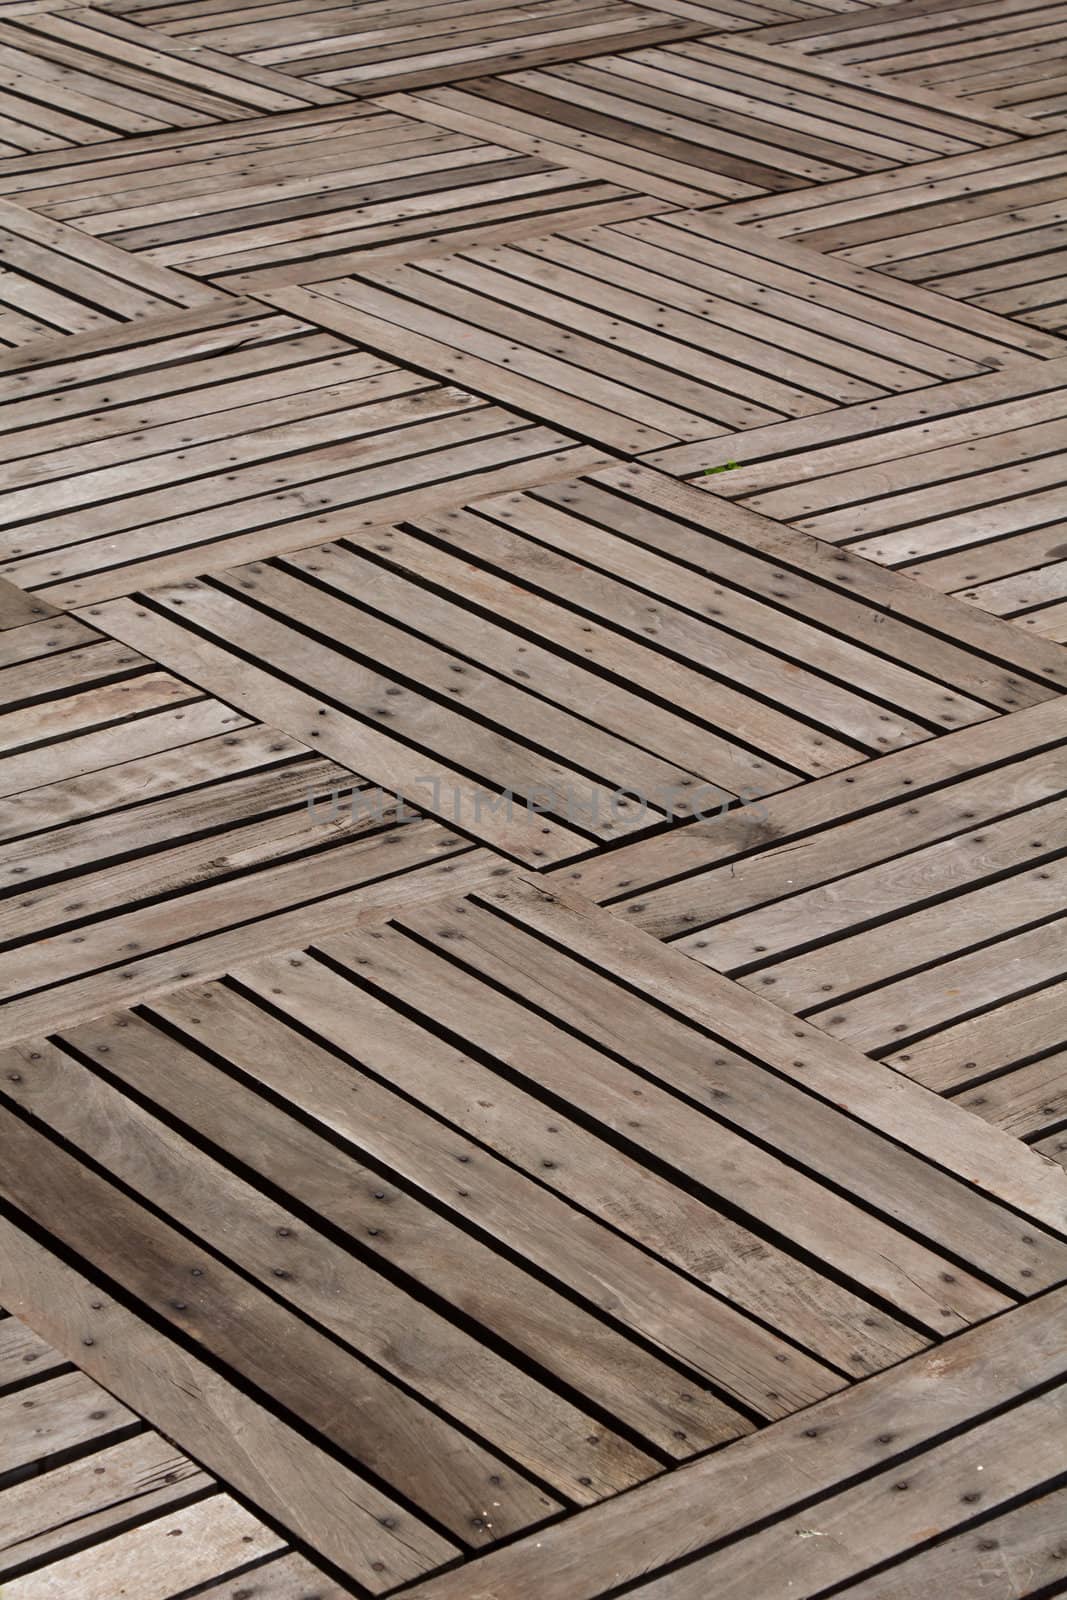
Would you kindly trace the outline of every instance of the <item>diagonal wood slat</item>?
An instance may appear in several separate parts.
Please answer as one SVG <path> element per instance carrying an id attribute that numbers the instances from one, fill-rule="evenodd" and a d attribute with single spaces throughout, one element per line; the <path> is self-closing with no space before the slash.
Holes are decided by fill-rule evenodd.
<path id="1" fill-rule="evenodd" d="M 761 35 L 768 42 L 781 43 L 880 75 L 888 75 L 949 94 L 961 100 L 1007 108 L 1055 126 L 1063 121 L 1066 31 L 1062 7 L 1037 0 L 1009 0 L 1003 4 L 991 4 L 989 0 L 904 0 L 898 5 L 878 6 L 869 14 L 802 20 L 768 28 Z"/>
<path id="2" fill-rule="evenodd" d="M 473 80 L 409 95 L 384 95 L 379 103 L 454 129 L 503 142 L 518 150 L 543 152 L 594 177 L 629 181 L 668 201 L 701 206 L 777 191 L 805 194 L 809 187 L 851 174 L 895 170 L 899 165 L 1016 141 L 1017 135 L 1040 131 L 1036 124 L 896 83 L 879 83 L 859 73 L 762 45 L 749 35 L 714 37 Z"/>
<path id="3" fill-rule="evenodd" d="M 221 1586 L 255 1563 L 256 1583 L 276 1585 L 260 1591 L 280 1598 L 284 1584 L 320 1584 L 322 1600 L 341 1600 L 341 1592 L 284 1545 L 282 1539 L 220 1489 L 216 1480 L 138 1419 L 13 1316 L 0 1316 L 0 1406 L 5 1414 L 5 1471 L 18 1461 L 17 1476 L 0 1491 L 4 1522 L 0 1567 L 8 1592 L 18 1600 L 51 1587 L 75 1587 L 84 1600 L 104 1600 L 120 1589 L 155 1595 L 178 1583 L 188 1587 L 218 1580 Z"/>
<path id="4" fill-rule="evenodd" d="M 615 181 L 603 181 L 489 140 L 455 133 L 368 104 L 285 114 L 170 136 L 149 135 L 124 140 L 118 150 L 66 152 L 0 162 L 0 189 L 54 226 L 73 225 L 92 247 L 142 268 L 147 278 L 186 284 L 191 304 L 220 297 L 205 284 L 189 283 L 184 273 L 231 290 L 332 277 L 352 262 L 440 253 L 453 235 L 461 241 L 519 237 L 554 227 L 625 219 L 661 209 L 662 203 Z"/>
<path id="5" fill-rule="evenodd" d="M 825 542 L 883 565 L 1060 644 L 1066 638 L 1062 615 L 1064 538 L 1064 444 L 1067 440 L 1063 383 L 1067 365 L 1061 358 L 1042 368 L 1016 368 L 970 382 L 943 385 L 920 421 L 912 412 L 883 405 L 856 406 L 838 414 L 816 435 L 806 422 L 754 430 L 736 444 L 737 472 L 694 480 L 701 486 L 741 507 L 777 517 Z M 653 454 L 656 466 L 685 475 L 699 467 L 700 456 L 689 447 Z"/>
<path id="6" fill-rule="evenodd" d="M 574 59 L 592 53 L 699 34 L 707 28 L 708 18 L 691 19 L 629 0 L 539 0 L 520 8 L 501 0 L 477 0 L 461 7 L 452 0 L 374 0 L 350 16 L 327 5 L 307 7 L 296 0 L 288 10 L 261 18 L 256 8 L 206 9 L 194 4 L 156 5 L 131 12 L 141 24 L 215 50 L 241 62 L 267 67 L 310 85 L 365 94 L 481 75 L 488 61 L 500 69 Z"/>

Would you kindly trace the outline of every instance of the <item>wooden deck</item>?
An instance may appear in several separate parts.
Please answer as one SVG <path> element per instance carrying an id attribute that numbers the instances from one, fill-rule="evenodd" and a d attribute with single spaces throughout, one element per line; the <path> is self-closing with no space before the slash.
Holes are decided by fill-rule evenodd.
<path id="1" fill-rule="evenodd" d="M 1067 12 L 1056 0 L 161 0 L 0 2 L 0 1316 L 0 1582 L 5 1600 L 928 1600 L 1047 1600 L 1067 1592 Z"/>

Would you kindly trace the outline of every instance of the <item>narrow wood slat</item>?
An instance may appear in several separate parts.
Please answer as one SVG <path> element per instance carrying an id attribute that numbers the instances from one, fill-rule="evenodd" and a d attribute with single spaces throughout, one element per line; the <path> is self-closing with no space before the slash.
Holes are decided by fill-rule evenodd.
<path id="1" fill-rule="evenodd" d="M 42 1340 L 15 1317 L 0 1318 L 0 1389 L 4 1389 L 39 1377 L 63 1365 L 63 1359 Z"/>
<path id="2" fill-rule="evenodd" d="M 545 860 L 566 858 L 581 849 L 581 835 L 524 807 L 505 807 L 502 812 L 476 802 L 479 793 L 461 771 L 438 761 L 427 775 L 428 754 L 410 747 L 363 719 L 319 701 L 316 693 L 289 687 L 282 679 L 215 644 L 198 638 L 165 615 L 141 611 L 131 602 L 112 602 L 106 607 L 89 608 L 98 615 L 106 614 L 109 628 L 120 636 L 151 636 L 155 655 L 180 659 L 199 677 L 207 676 L 221 689 L 248 706 L 272 704 L 285 723 L 298 728 L 318 748 L 354 771 L 362 770 L 393 794 L 401 793 L 422 811 L 447 817 L 498 847 Z M 195 591 L 186 588 L 174 598 L 183 604 L 194 601 Z M 215 604 L 213 593 L 202 586 L 199 592 L 208 606 Z M 236 614 L 237 626 L 243 621 L 236 606 L 229 606 L 221 615 Z M 287 648 L 299 638 L 290 632 L 282 641 Z"/>
<path id="3" fill-rule="evenodd" d="M 955 1097 L 964 1108 L 1022 1137 L 1035 1136 L 1067 1119 L 1067 1052 L 1061 1051 L 1037 1062 L 1010 1070 L 972 1090 L 967 1090 Z"/>
<path id="4" fill-rule="evenodd" d="M 6 580 L 0 579 L 0 622 L 3 630 L 20 629 L 37 621 L 57 614 L 56 608 L 43 599 L 29 595 Z"/>
<path id="5" fill-rule="evenodd" d="M 1050 63 L 1062 58 L 1063 16 L 1058 7 L 1027 2 L 994 9 L 984 0 L 960 5 L 944 0 L 933 6 L 906 0 L 902 4 L 879 6 L 875 17 L 836 17 L 822 21 L 803 21 L 766 29 L 762 37 L 773 44 L 781 43 L 916 85 L 933 85 L 937 90 L 993 106 L 1010 105 L 1014 111 L 1038 113 Z M 1025 92 L 1004 97 L 1004 82 L 1023 85 Z"/>

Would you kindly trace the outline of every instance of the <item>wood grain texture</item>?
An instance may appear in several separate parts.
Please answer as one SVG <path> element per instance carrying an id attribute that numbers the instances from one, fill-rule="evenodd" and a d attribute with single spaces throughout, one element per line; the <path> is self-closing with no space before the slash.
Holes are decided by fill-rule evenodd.
<path id="1" fill-rule="evenodd" d="M 1065 502 L 1067 0 L 327 0 L 0 0 L 0 1306 L 0 1584 L 9 1600 L 400 1600 L 927 1600 L 1021 1600 L 1062 1590 L 1067 1250 L 1067 513 Z"/>

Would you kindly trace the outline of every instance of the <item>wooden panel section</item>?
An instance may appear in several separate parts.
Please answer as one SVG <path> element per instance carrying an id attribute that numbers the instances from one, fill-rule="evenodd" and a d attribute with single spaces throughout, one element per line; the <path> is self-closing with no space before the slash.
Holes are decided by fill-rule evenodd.
<path id="1" fill-rule="evenodd" d="M 1067 0 L 50 0 L 0 0 L 0 1258 L 0 1578 L 6 1600 L 615 1600 L 1017 1600 L 1064 1591 L 1067 1220 L 1067 516 L 1065 500 Z"/>
<path id="2" fill-rule="evenodd" d="M 84 619 L 257 718 L 272 715 L 292 736 L 496 849 L 542 867 L 667 819 L 790 787 L 803 777 L 854 766 L 871 755 L 1048 698 L 1066 668 L 1050 647 L 939 597 L 915 607 L 912 586 L 861 564 L 825 569 L 826 547 L 650 471 L 634 467 L 478 504 L 463 512 L 321 547 L 279 563 L 257 563 L 133 600 L 88 607 Z M 820 623 L 832 614 L 838 638 L 812 651 Z M 877 626 L 878 652 L 865 646 Z"/>
<path id="3" fill-rule="evenodd" d="M 1033 1576 L 1061 1577 L 1063 1542 L 1048 1539 L 1048 1500 L 1060 1465 L 1050 1438 L 1064 1401 L 1064 1356 L 1060 1334 L 1066 1299 L 1062 1289 L 1047 1299 L 998 1319 L 810 1411 L 619 1500 L 493 1554 L 459 1573 L 432 1578 L 409 1591 L 418 1600 L 524 1600 L 532 1576 L 543 1600 L 593 1600 L 609 1583 L 639 1582 L 635 1594 L 680 1597 L 720 1593 L 752 1593 L 748 1580 L 761 1582 L 760 1596 L 784 1596 L 790 1572 L 797 1595 L 813 1596 L 835 1577 L 851 1576 L 878 1561 L 893 1563 L 857 1594 L 912 1598 L 911 1577 L 948 1572 L 958 1594 L 1020 1600 Z M 1036 1562 L 1015 1565 L 1007 1558 L 974 1562 L 975 1546 L 1010 1518 L 1017 1518 L 1022 1549 L 1034 1537 Z M 942 1566 L 950 1541 L 957 1541 L 952 1565 Z M 999 1508 L 1018 1495 L 1021 1504 L 1001 1516 Z M 850 1478 L 856 1487 L 839 1495 L 835 1485 Z M 910 1562 L 907 1558 L 920 1543 L 928 1546 Z M 1045 1539 L 1036 1531 L 1045 1515 Z"/>
<path id="4" fill-rule="evenodd" d="M 621 220 L 664 208 L 618 181 L 602 181 L 492 140 L 458 133 L 378 107 L 347 105 L 253 119 L 236 125 L 130 138 L 108 151 L 66 151 L 0 162 L 0 189 L 44 219 L 58 233 L 126 263 L 129 271 L 186 287 L 188 304 L 219 298 L 207 285 L 188 282 L 187 273 L 235 289 L 333 277 L 355 263 L 445 252 L 452 241 L 501 240 L 589 222 Z"/>
<path id="5" fill-rule="evenodd" d="M 412 95 L 385 96 L 380 104 L 529 153 L 537 151 L 603 180 L 627 183 L 666 201 L 699 206 L 770 192 L 797 192 L 853 174 L 888 171 L 905 164 L 1011 141 L 1019 130 L 1009 118 L 902 85 L 873 83 L 866 75 L 769 48 L 744 35 L 698 40 L 469 81 Z"/>
<path id="6" fill-rule="evenodd" d="M 775 517 L 837 547 L 883 565 L 1055 642 L 1064 637 L 1057 613 L 1065 590 L 1064 447 L 1067 442 L 1067 362 L 1061 359 L 1040 367 L 1013 367 L 998 375 L 942 387 L 924 407 L 921 421 L 910 408 L 882 404 L 852 407 L 817 430 L 810 422 L 757 429 L 730 444 L 737 470 L 707 476 L 692 448 L 657 453 L 651 458 L 659 467 L 688 476 L 715 495 Z"/>
<path id="7" fill-rule="evenodd" d="M 18 1470 L 7 1469 L 0 1493 L 0 1576 L 10 1600 L 43 1600 L 60 1593 L 76 1592 L 81 1600 L 112 1600 L 116 1594 L 136 1594 L 140 1600 L 164 1600 L 206 1583 L 247 1584 L 247 1592 L 271 1600 L 292 1600 L 301 1584 L 324 1600 L 340 1600 L 342 1591 L 285 1546 L 284 1540 L 220 1490 L 216 1481 L 78 1370 L 50 1379 L 45 1372 L 64 1366 L 62 1357 L 15 1317 L 0 1317 L 0 1349 L 27 1351 L 20 1386 L 5 1389 L 6 1368 L 0 1381 L 0 1407 L 5 1413 L 6 1456 L 23 1461 Z"/>
<path id="8" fill-rule="evenodd" d="M 148 1420 L 205 1467 L 233 1484 L 272 1520 L 322 1548 L 324 1560 L 379 1592 L 427 1571 L 454 1555 L 455 1547 L 325 1451 L 182 1345 L 167 1338 L 108 1292 L 6 1218 L 0 1217 L 5 1264 L 5 1293 L 12 1308 L 59 1348 L 75 1351 L 86 1374 L 112 1390 L 120 1389 Z M 306 1568 L 294 1575 L 299 1584 L 311 1577 Z M 290 1486 L 285 1480 L 295 1468 L 298 1480 Z M 324 1600 L 335 1600 L 327 1587 Z"/>
<path id="9" fill-rule="evenodd" d="M 280 288 L 263 291 L 270 304 L 365 342 L 389 358 L 408 361 L 609 448 L 631 454 L 650 452 L 684 440 L 706 443 L 708 467 L 729 455 L 737 432 L 988 371 L 1020 348 L 1057 356 L 1065 347 L 1050 336 L 838 262 L 752 236 L 694 211 L 381 268 L 318 284 L 314 289 Z"/>
<path id="10" fill-rule="evenodd" d="M 6 578 L 69 606 L 202 572 L 229 551 L 240 560 L 295 549 L 353 522 L 353 508 L 374 502 L 358 519 L 364 526 L 461 502 L 469 493 L 508 488 L 603 459 L 563 435 L 410 368 L 399 367 L 336 335 L 245 301 L 65 344 L 0 361 L 0 430 L 1 454 L 8 457 L 2 548 Z"/>
<path id="11" fill-rule="evenodd" d="M 883 176 L 877 183 L 868 178 L 852 179 L 797 194 L 794 202 L 741 202 L 724 210 L 729 219 L 776 237 L 793 237 L 813 248 L 1036 326 L 1062 332 L 1067 321 L 1064 305 L 1064 175 L 1067 168 L 1067 135 L 1053 134 L 1000 146 L 977 155 L 954 156 Z"/>
<path id="12" fill-rule="evenodd" d="M 478 0 L 462 5 L 453 0 L 374 0 L 350 14 L 326 4 L 308 6 L 299 0 L 267 9 L 245 5 L 226 7 L 154 3 L 150 7 L 119 8 L 143 24 L 246 63 L 269 68 L 310 86 L 331 86 L 352 93 L 369 94 L 480 75 L 486 71 L 537 65 L 698 34 L 706 29 L 707 19 L 681 17 L 628 0 L 539 0 L 519 8 L 503 0 Z"/>
<path id="13" fill-rule="evenodd" d="M 137 653 L 68 618 L 11 631 L 0 651 L 0 782 L 0 938 L 5 946 L 4 1031 L 33 1014 L 84 1014 L 85 1007 L 186 980 L 212 952 L 284 947 L 297 933 L 348 925 L 354 915 L 438 881 L 438 863 L 484 874 L 491 866 L 448 829 L 406 814 L 351 773 L 284 733 L 255 723 L 158 670 Z M 336 819 L 326 798 L 336 788 L 356 797 Z"/>
<path id="14" fill-rule="evenodd" d="M 67 11 L 47 10 L 6 13 L 0 20 L 0 154 L 30 153 L 113 141 L 132 134 L 199 126 L 338 100 L 337 94 L 318 85 L 297 83 L 284 73 L 234 60 L 202 44 L 194 47 L 148 28 L 90 8 Z"/>
<path id="15" fill-rule="evenodd" d="M 137 1013 L 118 1012 L 10 1051 L 3 1060 L 4 1198 L 40 1241 L 10 1233 L 16 1310 L 38 1277 L 66 1287 L 34 1313 L 39 1332 L 72 1352 L 84 1337 L 88 1369 L 266 1512 L 373 1590 L 392 1587 L 401 1529 L 408 1568 L 448 1559 L 447 1541 L 469 1553 L 658 1476 L 663 1469 L 778 1419 L 1054 1284 L 1067 1271 L 1067 1245 L 1043 1224 L 1067 1217 L 1067 1179 L 1002 1134 L 811 1030 L 791 1072 L 795 1023 L 741 990 L 722 1007 L 715 977 L 580 898 L 525 879 L 398 914 L 386 928 L 321 938 L 314 949 L 246 960 L 221 982 L 178 989 Z M 309 1499 L 281 1504 L 261 1467 L 298 1441 Z M 45 1252 L 57 1247 L 116 1286 L 120 1302 L 86 1288 Z M 239 1416 L 256 1432 L 256 1461 L 228 1456 Z M 852 1073 L 855 1085 L 847 1114 L 825 1088 Z M 344 1484 L 356 1505 L 346 1518 L 323 1521 Z M 164 1365 L 175 1374 L 167 1396 L 143 1379 Z M 709 1060 L 706 1018 L 715 1015 L 718 1053 Z M 212 1394 L 228 1425 L 206 1410 Z"/>
<path id="16" fill-rule="evenodd" d="M 209 287 L 137 259 L 122 250 L 86 236 L 82 231 L 42 218 L 21 207 L 0 201 L 0 223 L 5 239 L 0 270 L 0 345 L 10 348 L 64 334 L 89 333 L 141 317 L 166 314 L 178 308 L 217 303 L 223 296 Z"/>
<path id="17" fill-rule="evenodd" d="M 647 0 L 653 9 L 705 23 L 707 32 L 727 31 L 781 23 L 783 19 L 824 15 L 860 9 L 868 0 Z"/>
<path id="18" fill-rule="evenodd" d="M 879 5 L 873 13 L 796 22 L 767 29 L 762 38 L 877 73 L 979 104 L 1001 107 L 1033 119 L 1038 127 L 1062 124 L 1067 106 L 1067 19 L 1061 6 L 1036 0 L 1012 0 L 995 4 L 988 0 L 906 0 L 900 5 Z"/>
<path id="19" fill-rule="evenodd" d="M 762 996 L 860 1048 L 1021 1138 L 1035 1143 L 1067 1122 L 1067 985 L 1064 980 L 1061 868 L 1067 845 L 1063 749 L 1067 709 L 1062 701 L 1009 717 L 992 730 L 962 732 L 931 746 L 870 762 L 860 773 L 810 784 L 787 810 L 785 795 L 764 801 L 747 820 L 743 813 L 633 846 L 566 876 L 625 918 Z"/>

